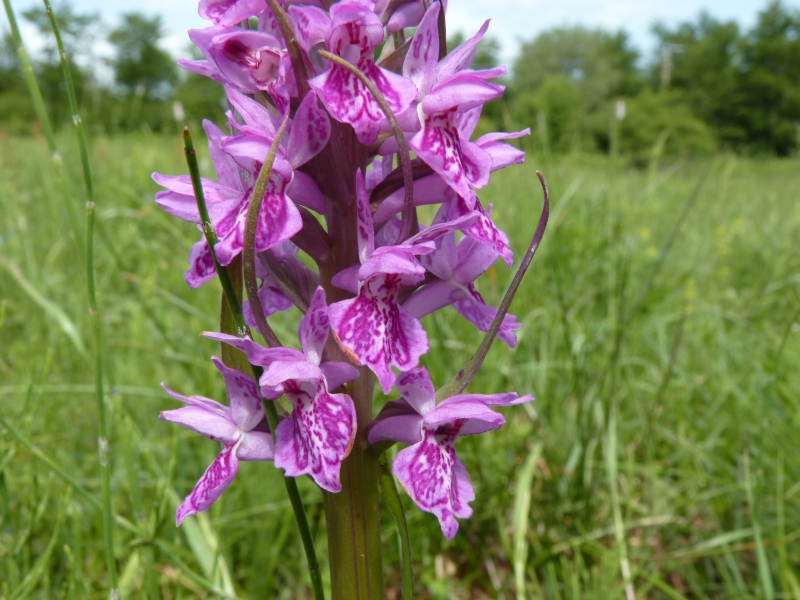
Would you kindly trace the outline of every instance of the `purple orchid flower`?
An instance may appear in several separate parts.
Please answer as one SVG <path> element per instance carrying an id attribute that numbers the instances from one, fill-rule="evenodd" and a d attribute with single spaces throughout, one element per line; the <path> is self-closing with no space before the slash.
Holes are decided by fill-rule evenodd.
<path id="1" fill-rule="evenodd" d="M 252 186 L 244 187 L 239 167 L 230 155 L 222 150 L 222 131 L 207 120 L 204 125 L 209 138 L 209 146 L 220 183 L 203 178 L 202 182 L 210 216 L 220 241 L 214 248 L 219 263 L 226 267 L 243 249 L 245 224 L 253 190 Z M 290 238 L 302 229 L 302 220 L 298 210 L 288 195 L 293 176 L 293 169 L 287 160 L 277 155 L 265 190 L 256 232 L 256 251 L 262 252 Z M 154 173 L 153 179 L 168 190 L 156 193 L 156 202 L 168 212 L 182 219 L 199 224 L 200 219 L 190 178 L 186 176 L 173 177 Z M 201 247 L 193 252 L 195 261 L 202 260 L 202 265 L 192 267 L 187 275 L 190 285 L 203 283 L 208 278 L 200 275 L 190 277 L 189 273 L 207 274 L 208 252 Z"/>
<path id="2" fill-rule="evenodd" d="M 481 331 L 487 332 L 497 313 L 497 309 L 487 305 L 473 283 L 496 262 L 498 254 L 494 248 L 469 237 L 464 237 L 456 244 L 455 233 L 451 232 L 440 237 L 436 242 L 437 250 L 418 259 L 427 271 L 439 278 L 422 287 L 403 303 L 403 308 L 416 317 L 420 318 L 452 303 L 457 311 Z M 521 327 L 514 315 L 506 314 L 497 336 L 511 347 L 516 345 L 516 336 L 514 332 Z"/>
<path id="3" fill-rule="evenodd" d="M 389 440 L 413 444 L 398 453 L 393 463 L 393 471 L 413 501 L 423 510 L 437 515 L 445 538 L 452 539 L 458 530 L 458 523 L 454 517 L 467 518 L 473 513 L 469 503 L 476 497 L 465 467 L 455 453 L 454 446 L 457 437 L 477 434 L 499 428 L 506 421 L 502 415 L 492 410 L 490 406 L 508 406 L 534 400 L 530 395 L 520 397 L 514 392 L 489 395 L 471 394 L 453 396 L 437 404 L 434 387 L 425 368 L 417 368 L 398 376 L 397 387 L 403 399 L 388 403 L 369 427 L 368 439 L 371 444 Z"/>
<path id="4" fill-rule="evenodd" d="M 417 94 L 417 88 L 410 80 L 389 70 L 377 66 L 374 62 L 373 51 L 384 39 L 383 25 L 373 10 L 373 4 L 364 0 L 344 0 L 330 7 L 331 22 L 326 38 L 326 43 L 329 51 L 351 62 L 375 84 L 395 114 L 405 112 Z M 376 100 L 359 78 L 346 68 L 337 64 L 332 64 L 329 69 L 309 82 L 319 95 L 331 115 L 341 122 L 352 125 L 360 143 L 367 145 L 374 142 L 385 122 L 385 117 Z"/>
<path id="5" fill-rule="evenodd" d="M 390 391 L 395 381 L 393 366 L 404 372 L 418 365 L 420 356 L 428 350 L 427 334 L 418 319 L 400 306 L 396 298 L 402 286 L 416 286 L 424 280 L 425 269 L 414 256 L 431 252 L 435 249 L 434 240 L 439 236 L 471 224 L 477 215 L 467 215 L 451 222 L 438 224 L 428 228 L 399 245 L 376 247 L 371 214 L 364 178 L 359 169 L 356 177 L 357 215 L 357 226 L 360 267 L 340 272 L 333 280 L 334 285 L 358 294 L 355 298 L 334 303 L 330 307 L 331 326 L 337 341 L 349 358 L 358 364 L 367 365 L 376 375 L 385 394 Z"/>
<path id="6" fill-rule="evenodd" d="M 228 368 L 215 356 L 211 359 L 224 377 L 230 406 L 224 406 L 213 400 L 200 396 L 185 397 L 162 385 L 169 395 L 187 405 L 181 408 L 162 412 L 160 418 L 186 427 L 222 444 L 222 451 L 207 469 L 191 493 L 178 508 L 176 514 L 176 524 L 180 525 L 187 516 L 207 510 L 231 483 L 237 472 L 239 461 L 263 461 L 274 460 L 274 446 L 272 436 L 266 425 L 264 411 L 255 383 L 252 378 L 234 369 Z"/>
<path id="7" fill-rule="evenodd" d="M 222 334 L 206 332 L 205 337 L 226 343 L 245 352 L 250 363 L 266 367 L 259 381 L 265 396 L 274 400 L 284 394 L 293 405 L 293 412 L 277 426 L 274 464 L 293 477 L 309 474 L 321 488 L 333 492 L 341 490 L 339 475 L 341 463 L 350 453 L 355 437 L 357 423 L 354 405 L 349 395 L 329 391 L 358 376 L 358 370 L 351 365 L 344 363 L 322 361 L 323 351 L 330 329 L 324 290 L 320 287 L 316 291 L 308 311 L 300 321 L 299 334 L 303 352 L 288 348 L 265 348 L 248 339 Z"/>
<path id="8" fill-rule="evenodd" d="M 383 14 L 383 21 L 386 22 L 387 32 L 393 33 L 409 27 L 417 27 L 425 14 L 426 3 L 422 0 L 401 0 L 403 1 L 387 3 L 394 8 L 389 16 L 388 11 Z M 447 4 L 446 0 L 442 0 L 442 4 L 446 11 Z"/>
<path id="9" fill-rule="evenodd" d="M 309 92 L 303 99 L 288 127 L 288 133 L 282 138 L 278 148 L 278 156 L 289 163 L 293 169 L 291 185 L 288 190 L 290 197 L 297 198 L 297 203 L 323 214 L 326 206 L 324 197 L 311 177 L 299 169 L 323 150 L 329 139 L 331 128 L 327 113 L 320 107 L 315 93 Z M 226 138 L 222 143 L 222 147 L 244 170 L 254 172 L 259 169 L 278 131 L 279 121 L 275 115 L 257 102 L 231 87 L 226 87 L 229 102 L 242 122 L 235 119 L 233 114 L 229 112 L 230 124 L 243 133 Z"/>
<path id="10" fill-rule="evenodd" d="M 273 35 L 259 31 L 252 31 L 233 26 L 216 25 L 205 29 L 189 31 L 189 37 L 205 56 L 205 60 L 179 60 L 178 65 L 185 69 L 208 77 L 227 85 L 232 85 L 247 93 L 266 92 L 282 114 L 287 110 L 290 95 L 296 95 L 294 80 L 290 77 L 291 67 L 283 42 Z"/>
<path id="11" fill-rule="evenodd" d="M 198 13 L 200 17 L 212 21 L 216 24 L 228 26 L 236 25 L 249 18 L 266 9 L 267 7 L 265 0 L 200 0 Z"/>
<path id="12" fill-rule="evenodd" d="M 419 91 L 417 108 L 421 129 L 409 142 L 409 146 L 472 207 L 476 197 L 473 188 L 482 188 L 488 183 L 493 159 L 483 148 L 468 139 L 472 132 L 470 126 L 475 117 L 469 114 L 473 110 L 478 113 L 483 104 L 501 96 L 505 87 L 486 81 L 505 74 L 505 68 L 500 68 L 478 71 L 464 70 L 471 60 L 478 42 L 488 26 L 488 21 L 476 35 L 439 62 L 438 57 L 439 47 L 437 25 L 440 8 L 439 3 L 433 3 L 427 11 L 413 40 L 404 64 L 404 73 L 415 82 Z"/>

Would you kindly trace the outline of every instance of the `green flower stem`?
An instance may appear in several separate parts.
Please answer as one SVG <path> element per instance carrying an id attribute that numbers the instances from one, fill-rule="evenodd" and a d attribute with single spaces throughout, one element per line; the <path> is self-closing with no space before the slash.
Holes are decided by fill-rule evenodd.
<path id="1" fill-rule="evenodd" d="M 214 263 L 218 277 L 223 288 L 225 300 L 239 337 L 250 336 L 250 332 L 244 320 L 241 303 L 228 270 L 220 265 L 214 251 L 215 244 L 219 242 L 207 209 L 195 149 L 189 129 L 185 127 L 183 132 L 186 158 L 201 219 L 202 226 Z M 296 481 L 290 477 L 283 478 L 300 532 L 307 559 L 315 600 L 325 600 L 320 569 L 310 528 Z M 262 400 L 274 441 L 278 420 L 277 410 L 273 402 Z M 257 382 L 261 374 L 261 367 L 251 365 L 254 377 Z M 260 386 L 256 387 L 260 396 Z"/>
<path id="2" fill-rule="evenodd" d="M 382 567 L 379 510 L 378 457 L 365 451 L 367 445 L 365 426 L 371 420 L 373 381 L 372 375 L 366 367 L 360 367 L 361 376 L 348 385 L 348 392 L 354 400 L 359 427 L 352 451 L 342 465 L 340 475 L 342 490 L 337 493 L 324 493 L 331 576 L 331 600 L 374 600 L 383 598 Z M 344 360 L 342 355 L 331 360 Z"/>
<path id="3" fill-rule="evenodd" d="M 414 595 L 413 586 L 413 562 L 410 536 L 402 504 L 392 472 L 385 453 L 381 453 L 378 463 L 380 486 L 383 497 L 396 522 L 400 537 L 402 556 L 402 600 L 413 600 Z"/>

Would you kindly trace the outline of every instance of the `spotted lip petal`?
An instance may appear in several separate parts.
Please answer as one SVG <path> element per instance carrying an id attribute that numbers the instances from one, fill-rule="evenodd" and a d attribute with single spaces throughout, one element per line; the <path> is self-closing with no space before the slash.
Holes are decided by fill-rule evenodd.
<path id="1" fill-rule="evenodd" d="M 238 471 L 238 461 L 235 451 L 236 445 L 228 445 L 223 450 L 209 466 L 190 494 L 178 508 L 176 512 L 176 526 L 179 526 L 186 517 L 207 510 L 219 497 L 231 483 Z"/>
<path id="2" fill-rule="evenodd" d="M 487 184 L 492 163 L 491 156 L 476 144 L 463 137 L 454 119 L 455 109 L 426 115 L 419 108 L 422 128 L 409 142 L 409 146 L 460 196 L 464 199 L 469 207 L 478 200 L 473 188 L 481 188 Z"/>
<path id="3" fill-rule="evenodd" d="M 420 508 L 437 516 L 444 536 L 451 540 L 459 529 L 455 517 L 468 518 L 473 513 L 469 504 L 474 498 L 474 491 L 465 467 L 455 453 L 452 443 L 456 435 L 438 435 L 434 432 L 426 431 L 422 441 L 400 451 L 393 462 L 393 471 L 408 494 Z"/>
<path id="4" fill-rule="evenodd" d="M 420 358 L 428 349 L 427 335 L 418 320 L 398 305 L 396 298 L 402 279 L 398 274 L 377 275 L 362 283 L 356 298 L 335 303 L 329 307 L 331 326 L 339 345 L 354 362 L 368 366 L 376 374 L 384 392 L 388 394 L 396 380 L 391 367 L 395 366 L 402 371 L 409 370 L 418 364 Z"/>
<path id="5" fill-rule="evenodd" d="M 518 397 L 516 393 L 486 395 L 474 394 L 452 396 L 437 404 L 435 389 L 425 368 L 416 368 L 402 374 L 398 379 L 397 386 L 403 398 L 386 404 L 374 421 L 368 427 L 368 441 L 372 444 L 393 440 L 413 444 L 398 453 L 393 463 L 393 471 L 409 495 L 420 508 L 437 516 L 445 537 L 452 539 L 459 528 L 455 517 L 466 518 L 472 514 L 469 504 L 475 497 L 466 469 L 455 454 L 454 443 L 459 436 L 483 433 L 500 427 L 505 421 L 504 416 L 492 410 L 490 406 L 515 404 L 532 400 L 531 396 Z"/>
<path id="6" fill-rule="evenodd" d="M 289 239 L 303 228 L 302 219 L 297 208 L 286 193 L 291 180 L 285 179 L 285 174 L 273 169 L 267 182 L 258 217 L 255 240 L 255 251 L 262 252 Z M 249 193 L 247 198 L 216 224 L 219 243 L 215 245 L 215 252 L 220 263 L 226 266 L 243 251 L 245 226 L 251 200 Z"/>
<path id="7" fill-rule="evenodd" d="M 393 113 L 399 114 L 406 110 L 417 95 L 417 87 L 409 79 L 375 65 L 372 54 L 375 47 L 383 41 L 383 27 L 379 19 L 367 4 L 352 0 L 345 0 L 331 6 L 331 25 L 326 38 L 326 44 L 330 51 L 355 65 L 380 91 Z M 347 68 L 333 63 L 329 69 L 309 82 L 312 88 L 316 90 L 331 115 L 336 119 L 353 127 L 360 143 L 367 145 L 374 142 L 385 123 L 385 117 L 377 102 L 363 82 Z"/>
<path id="8" fill-rule="evenodd" d="M 191 267 L 185 272 L 184 277 L 190 288 L 196 288 L 213 279 L 216 275 L 216 268 L 214 264 L 212 255 L 204 235 L 191 249 L 188 261 Z"/>
<path id="9" fill-rule="evenodd" d="M 342 461 L 349 455 L 355 438 L 356 426 L 356 415 L 352 400 L 347 394 L 328 394 L 324 380 L 310 381 L 288 380 L 284 385 L 285 393 L 293 405 L 292 414 L 281 422 L 276 431 L 277 447 L 275 458 L 276 466 L 284 469 L 288 476 L 310 475 L 321 488 L 333 492 L 341 491 L 339 476 Z"/>

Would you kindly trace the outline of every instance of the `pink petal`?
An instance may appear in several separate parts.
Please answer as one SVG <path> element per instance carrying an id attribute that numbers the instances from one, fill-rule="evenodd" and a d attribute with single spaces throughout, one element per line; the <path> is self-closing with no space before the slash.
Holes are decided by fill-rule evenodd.
<path id="1" fill-rule="evenodd" d="M 159 419 L 183 426 L 210 439 L 223 443 L 234 443 L 237 435 L 236 425 L 229 416 L 219 414 L 198 405 L 190 405 L 176 409 L 160 412 Z"/>
<path id="2" fill-rule="evenodd" d="M 489 306 L 484 302 L 482 297 L 470 284 L 469 291 L 453 303 L 458 312 L 480 331 L 487 332 L 498 311 L 495 307 Z M 517 322 L 515 314 L 505 314 L 497 336 L 510 347 L 515 347 L 517 342 L 515 331 L 521 328 L 521 324 Z"/>
<path id="3" fill-rule="evenodd" d="M 208 138 L 210 152 L 218 180 L 223 184 L 238 191 L 245 191 L 242 183 L 239 169 L 232 156 L 223 151 L 222 146 L 225 135 L 223 131 L 209 120 L 203 120 L 203 126 Z"/>
<path id="4" fill-rule="evenodd" d="M 296 168 L 306 163 L 323 150 L 327 143 L 331 132 L 330 121 L 326 112 L 320 107 L 315 93 L 311 90 L 305 97 L 296 111 L 289 134 L 287 145 L 287 155 L 290 159 L 292 166 Z"/>
<path id="5" fill-rule="evenodd" d="M 176 514 L 176 523 L 178 527 L 186 517 L 207 510 L 217 499 L 233 480 L 238 470 L 238 461 L 234 451 L 235 446 L 231 444 L 226 446 L 207 469 L 190 494 L 178 508 Z"/>
<path id="6" fill-rule="evenodd" d="M 247 356 L 252 365 L 266 366 L 270 364 L 274 361 L 304 361 L 304 357 L 302 353 L 295 349 L 281 347 L 268 349 L 248 338 L 242 338 L 232 335 L 215 332 L 203 332 L 201 335 L 206 338 L 222 342 L 227 344 L 244 352 Z"/>
<path id="7" fill-rule="evenodd" d="M 330 361 L 332 362 L 324 362 L 320 364 L 320 369 L 324 376 L 328 389 L 334 390 L 345 383 L 358 377 L 359 373 L 358 369 L 349 363 Z"/>
<path id="8" fill-rule="evenodd" d="M 258 294 L 265 317 L 269 317 L 274 314 L 291 309 L 294 305 L 285 295 L 282 288 L 279 285 L 275 284 L 273 279 L 270 277 L 263 281 L 259 289 Z M 256 324 L 249 301 L 244 301 L 242 306 L 246 324 L 251 327 L 256 327 Z"/>
<path id="9" fill-rule="evenodd" d="M 212 361 L 216 367 L 222 374 L 224 378 L 230 407 L 231 417 L 240 430 L 246 432 L 254 428 L 265 416 L 263 406 L 258 394 L 257 386 L 252 376 L 226 366 L 219 358 L 212 356 Z"/>
<path id="10" fill-rule="evenodd" d="M 477 199 L 473 207 L 480 212 L 479 218 L 473 223 L 462 230 L 465 235 L 474 239 L 481 243 L 491 246 L 497 254 L 501 256 L 510 269 L 513 264 L 513 255 L 507 235 L 496 226 Z M 457 215 L 463 214 L 470 208 L 460 197 L 448 205 L 448 217 L 453 218 Z"/>
<path id="11" fill-rule="evenodd" d="M 358 271 L 358 278 L 363 281 L 370 279 L 383 280 L 387 276 L 392 276 L 393 285 L 415 285 L 423 281 L 425 270 L 408 248 L 389 246 L 377 249 L 373 255 Z M 416 251 L 425 250 L 430 251 L 434 248 L 432 243 L 429 248 L 422 248 L 418 247 L 411 249 Z M 384 283 L 374 283 L 372 287 L 380 287 Z"/>
<path id="12" fill-rule="evenodd" d="M 428 350 L 427 335 L 418 320 L 397 305 L 396 296 L 399 285 L 397 276 L 390 275 L 363 284 L 356 298 L 335 303 L 329 306 L 331 325 L 337 341 L 349 358 L 358 364 L 369 366 L 378 378 L 385 393 L 389 393 L 396 378 L 390 367 L 395 365 L 403 372 L 418 365 L 420 356 Z"/>
<path id="13" fill-rule="evenodd" d="M 361 144 L 369 145 L 375 141 L 383 125 L 385 117 L 376 100 L 359 78 L 345 67 L 335 64 L 327 71 L 308 82 L 315 89 L 332 116 L 339 121 L 352 125 Z M 371 60 L 359 61 L 357 66 L 376 86 L 386 100 L 393 113 L 398 114 L 406 110 L 417 95 L 417 88 L 411 81 L 401 76 L 376 66 Z"/>
<path id="14" fill-rule="evenodd" d="M 275 122 L 276 117 L 263 106 L 234 87 L 226 84 L 226 94 L 231 104 L 238 114 L 244 119 L 245 125 L 236 124 L 238 129 L 264 137 L 272 139 L 276 134 L 278 127 Z M 257 156 L 261 157 L 257 160 L 263 160 L 267 150 L 266 148 Z"/>
<path id="15" fill-rule="evenodd" d="M 409 145 L 435 172 L 439 174 L 458 195 L 464 198 L 468 206 L 474 204 L 476 197 L 472 187 L 481 188 L 487 183 L 491 166 L 491 156 L 486 152 L 471 142 L 462 138 L 452 118 L 452 111 L 423 116 L 423 129 L 409 141 Z"/>
<path id="16" fill-rule="evenodd" d="M 319 8 L 312 6 L 297 6 L 293 5 L 288 8 L 293 23 L 294 23 L 298 41 L 303 49 L 309 54 L 312 47 L 324 41 L 330 28 L 330 17 L 326 12 Z"/>
<path id="17" fill-rule="evenodd" d="M 419 414 L 424 416 L 433 410 L 436 406 L 435 390 L 428 373 L 425 368 L 414 368 L 400 375 L 397 380 L 397 388 L 401 395 Z"/>
<path id="18" fill-rule="evenodd" d="M 455 516 L 465 518 L 471 516 L 472 510 L 468 505 L 474 498 L 474 493 L 464 466 L 456 456 L 451 442 L 447 441 L 437 442 L 435 434 L 427 431 L 422 441 L 399 452 L 393 463 L 393 470 L 398 479 L 414 502 L 424 511 L 433 513 L 439 519 L 443 534 L 448 539 L 453 539 L 459 526 Z"/>
<path id="19" fill-rule="evenodd" d="M 204 236 L 200 241 L 193 245 L 189 255 L 189 260 L 190 268 L 185 272 L 184 277 L 190 288 L 197 288 L 212 279 L 216 276 L 216 270 L 210 250 Z"/>
<path id="20" fill-rule="evenodd" d="M 413 185 L 414 205 L 419 206 L 440 203 L 447 199 L 448 192 L 451 194 L 449 185 L 437 173 L 414 181 Z M 405 190 L 401 187 L 383 200 L 374 215 L 375 222 L 380 223 L 386 221 L 403 209 Z"/>
<path id="21" fill-rule="evenodd" d="M 409 313 L 419 319 L 435 311 L 450 305 L 461 295 L 461 291 L 453 289 L 451 282 L 438 280 L 427 284 L 418 290 L 409 298 L 402 305 Z"/>
<path id="22" fill-rule="evenodd" d="M 453 396 L 438 404 L 435 409 L 424 416 L 424 423 L 427 430 L 438 432 L 443 426 L 448 431 L 452 429 L 453 435 L 466 435 L 465 425 L 470 424 L 469 434 L 481 433 L 491 430 L 500 428 L 505 422 L 503 415 L 494 411 L 484 402 L 469 396 Z"/>
<path id="23" fill-rule="evenodd" d="M 307 382 L 293 382 L 292 386 L 287 385 L 286 395 L 292 402 L 294 409 L 290 417 L 282 421 L 276 430 L 277 442 L 275 465 L 284 469 L 288 476 L 310 475 L 321 488 L 333 492 L 341 491 L 339 476 L 341 463 L 351 451 L 356 431 L 356 414 L 351 398 L 345 394 L 328 394 L 322 380 L 315 384 Z"/>
<path id="24" fill-rule="evenodd" d="M 442 112 L 458 107 L 463 110 L 480 106 L 486 102 L 499 98 L 503 94 L 504 87 L 487 81 L 477 73 L 469 71 L 458 73 L 434 85 L 429 94 L 425 96 L 421 104 L 423 111 L 427 114 Z"/>
<path id="25" fill-rule="evenodd" d="M 262 0 L 200 0 L 198 12 L 201 18 L 211 20 L 216 24 L 227 25 L 225 26 L 235 25 L 245 20 L 266 8 L 266 3 Z"/>
<path id="26" fill-rule="evenodd" d="M 374 421 L 368 425 L 368 440 L 371 445 L 383 441 L 397 441 L 409 444 L 414 444 L 421 441 L 423 436 L 422 423 L 422 416 L 403 399 L 386 403 L 381 411 Z"/>
<path id="27" fill-rule="evenodd" d="M 438 21 L 440 6 L 438 2 L 433 2 L 425 13 L 414 35 L 403 65 L 403 75 L 411 80 L 419 90 L 418 99 L 428 93 L 433 83 L 439 52 Z M 390 18 L 390 33 L 392 20 Z"/>
<path id="28" fill-rule="evenodd" d="M 242 461 L 266 461 L 274 459 L 274 455 L 275 445 L 271 433 L 262 431 L 250 431 L 243 436 L 236 451 L 237 458 Z"/>
<path id="29" fill-rule="evenodd" d="M 484 22 L 477 34 L 447 54 L 439 63 L 437 67 L 437 79 L 441 80 L 446 77 L 467 68 L 471 62 L 477 50 L 478 43 L 480 42 L 487 30 L 489 25 L 489 20 Z"/>
<path id="30" fill-rule="evenodd" d="M 490 406 L 507 406 L 516 405 L 534 400 L 533 396 L 529 394 L 521 396 L 514 392 L 508 392 L 489 395 L 473 394 L 469 394 L 460 396 L 464 398 L 473 398 L 481 401 Z"/>
<path id="31" fill-rule="evenodd" d="M 316 365 L 305 360 L 298 361 L 277 361 L 273 362 L 266 367 L 259 381 L 260 385 L 267 388 L 280 389 L 285 386 L 280 385 L 289 380 L 322 381 L 324 377 L 320 368 Z"/>
<path id="32" fill-rule="evenodd" d="M 325 290 L 320 286 L 316 291 L 306 313 L 300 321 L 299 326 L 299 338 L 307 361 L 317 365 L 321 364 L 323 350 L 329 334 L 330 326 Z"/>
<path id="33" fill-rule="evenodd" d="M 359 169 L 356 174 L 357 225 L 358 247 L 359 260 L 363 265 L 371 256 L 375 249 L 375 244 L 374 229 L 369 198 L 366 191 L 365 180 L 361 170 Z"/>

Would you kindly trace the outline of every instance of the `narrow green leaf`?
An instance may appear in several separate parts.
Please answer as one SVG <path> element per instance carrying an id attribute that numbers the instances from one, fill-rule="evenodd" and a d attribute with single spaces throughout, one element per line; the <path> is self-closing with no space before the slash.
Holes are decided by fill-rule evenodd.
<path id="1" fill-rule="evenodd" d="M 527 565 L 528 549 L 527 535 L 529 528 L 529 517 L 531 501 L 531 489 L 537 465 L 543 451 L 543 445 L 540 441 L 534 447 L 524 463 L 517 480 L 514 496 L 513 519 L 513 554 L 514 576 L 517 600 L 526 600 L 526 590 L 525 573 Z"/>

